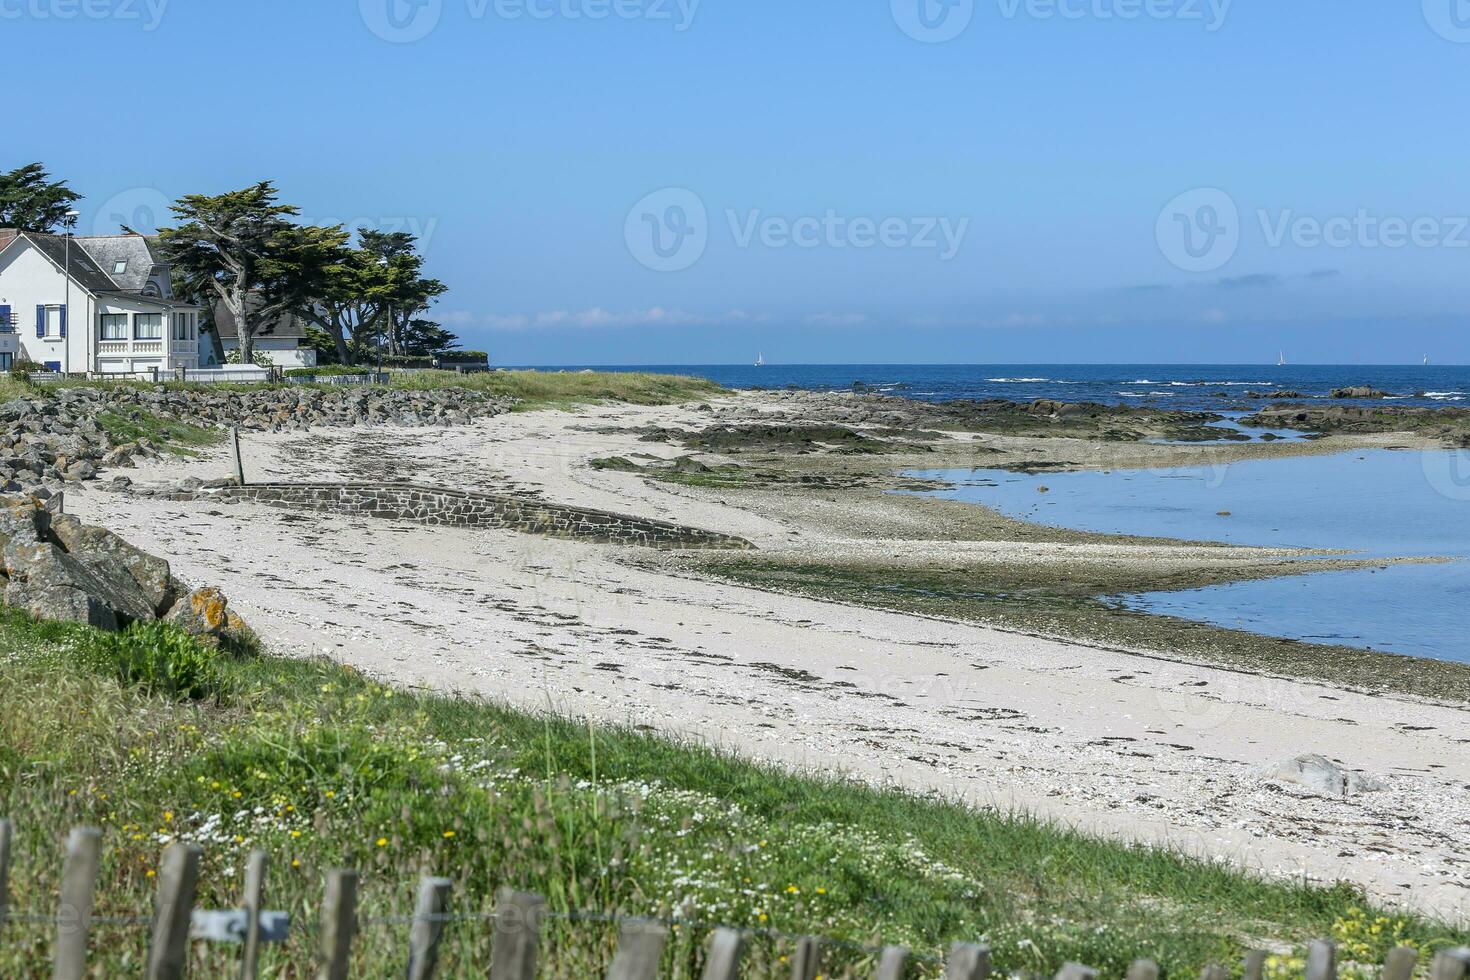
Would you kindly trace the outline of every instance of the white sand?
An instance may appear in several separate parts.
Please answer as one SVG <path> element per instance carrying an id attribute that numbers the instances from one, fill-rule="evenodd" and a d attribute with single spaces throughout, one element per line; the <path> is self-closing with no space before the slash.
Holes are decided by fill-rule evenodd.
<path id="1" fill-rule="evenodd" d="M 1470 913 L 1470 728 L 1465 710 L 1110 651 L 958 623 L 797 598 L 630 567 L 614 548 L 491 531 L 464 531 L 270 509 L 138 499 L 92 489 L 68 494 L 68 509 L 166 557 L 188 579 L 222 585 L 236 607 L 279 653 L 323 653 L 398 684 L 466 692 L 694 737 L 755 757 L 965 798 L 977 804 L 1027 810 L 1092 831 L 1176 847 L 1280 875 L 1362 882 L 1375 896 L 1460 918 Z M 763 549 L 888 550 L 983 547 L 842 540 L 785 515 L 758 514 L 711 492 L 650 485 L 637 476 L 588 469 L 586 458 L 640 452 L 669 455 L 667 446 L 585 431 L 590 424 L 695 423 L 684 410 L 617 407 L 570 414 L 543 412 L 510 415 L 455 430 L 335 430 L 247 439 L 247 470 L 253 479 L 395 478 L 466 488 L 535 490 L 551 499 L 669 519 L 748 537 Z M 1388 791 L 1337 800 L 1261 783 L 1261 769 L 1309 751 L 1388 779 Z M 983 548 L 1035 561 L 1042 550 L 1177 560 L 1237 560 L 1201 550 L 998 543 Z M 204 463 L 156 465 L 130 474 L 139 482 L 226 473 L 218 453 Z"/>

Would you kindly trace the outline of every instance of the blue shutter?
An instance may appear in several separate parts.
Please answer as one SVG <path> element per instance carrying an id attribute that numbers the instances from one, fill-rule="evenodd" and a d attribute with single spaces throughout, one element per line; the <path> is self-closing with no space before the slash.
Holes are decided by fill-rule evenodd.
<path id="1" fill-rule="evenodd" d="M 38 338 L 44 338 L 46 335 L 46 308 L 43 304 L 36 307 L 37 318 L 36 321 L 36 334 Z"/>
<path id="2" fill-rule="evenodd" d="M 68 307 L 64 305 L 60 308 L 59 331 L 60 337 L 64 339 L 67 335 L 67 327 Z"/>

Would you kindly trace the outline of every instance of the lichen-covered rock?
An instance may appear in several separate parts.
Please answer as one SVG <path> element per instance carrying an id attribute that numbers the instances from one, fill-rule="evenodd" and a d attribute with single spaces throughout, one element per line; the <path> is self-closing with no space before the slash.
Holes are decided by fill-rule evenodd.
<path id="1" fill-rule="evenodd" d="M 4 549 L 4 561 L 9 580 L 5 594 L 6 605 L 24 609 L 41 618 L 73 620 L 108 629 L 116 629 L 136 621 L 152 621 L 156 616 L 152 603 L 127 569 L 121 566 L 89 565 L 70 555 L 58 545 L 50 542 L 27 544 L 13 539 Z"/>
<path id="2" fill-rule="evenodd" d="M 36 544 L 44 539 L 50 526 L 51 516 L 40 500 L 32 497 L 20 498 L 0 499 L 0 552 L 12 541 L 18 541 L 23 544 Z"/>
<path id="3" fill-rule="evenodd" d="M 60 515 L 51 520 L 51 534 L 71 556 L 102 573 L 104 569 L 119 568 L 125 570 L 146 596 L 154 616 L 164 615 L 172 608 L 181 594 L 188 591 L 174 579 L 168 562 L 133 546 L 106 528 L 86 525 L 71 515 Z"/>
<path id="4" fill-rule="evenodd" d="M 180 599 L 164 617 L 164 621 L 192 635 L 219 643 L 234 645 L 246 643 L 253 639 L 253 635 L 242 619 L 228 609 L 228 600 L 218 587 L 209 586 L 197 589 Z"/>

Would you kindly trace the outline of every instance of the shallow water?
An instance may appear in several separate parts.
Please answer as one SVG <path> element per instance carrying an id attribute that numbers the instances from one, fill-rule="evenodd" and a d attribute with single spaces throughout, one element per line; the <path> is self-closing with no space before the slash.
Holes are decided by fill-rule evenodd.
<path id="1" fill-rule="evenodd" d="M 1327 573 L 1177 592 L 1121 597 L 1127 606 L 1272 635 L 1470 662 L 1465 613 L 1470 607 L 1470 451 L 1423 452 L 1376 450 L 1315 457 L 1258 460 L 1189 468 L 1027 475 L 998 470 L 937 470 L 915 474 L 956 484 L 937 495 L 983 503 L 1011 516 L 1076 529 L 1256 545 L 1347 549 L 1355 556 L 1446 556 L 1458 559 L 1451 564 L 1386 567 L 1372 570 Z"/>

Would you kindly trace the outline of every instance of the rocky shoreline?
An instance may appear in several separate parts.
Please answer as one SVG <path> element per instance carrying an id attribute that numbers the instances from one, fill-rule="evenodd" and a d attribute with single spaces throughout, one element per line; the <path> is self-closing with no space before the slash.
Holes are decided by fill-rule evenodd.
<path id="1" fill-rule="evenodd" d="M 115 421 L 114 429 L 145 428 L 168 422 L 209 429 L 227 427 L 266 432 L 367 425 L 424 426 L 461 426 L 508 411 L 512 401 L 462 389 L 419 390 L 369 386 L 335 389 L 303 386 L 232 390 L 149 388 L 133 385 L 88 385 L 47 390 L 38 388 L 32 393 L 0 404 L 0 491 L 50 495 L 68 484 L 94 479 L 100 469 L 133 466 L 137 460 L 154 458 L 165 448 L 152 438 L 124 439 L 108 429 L 107 421 Z"/>

